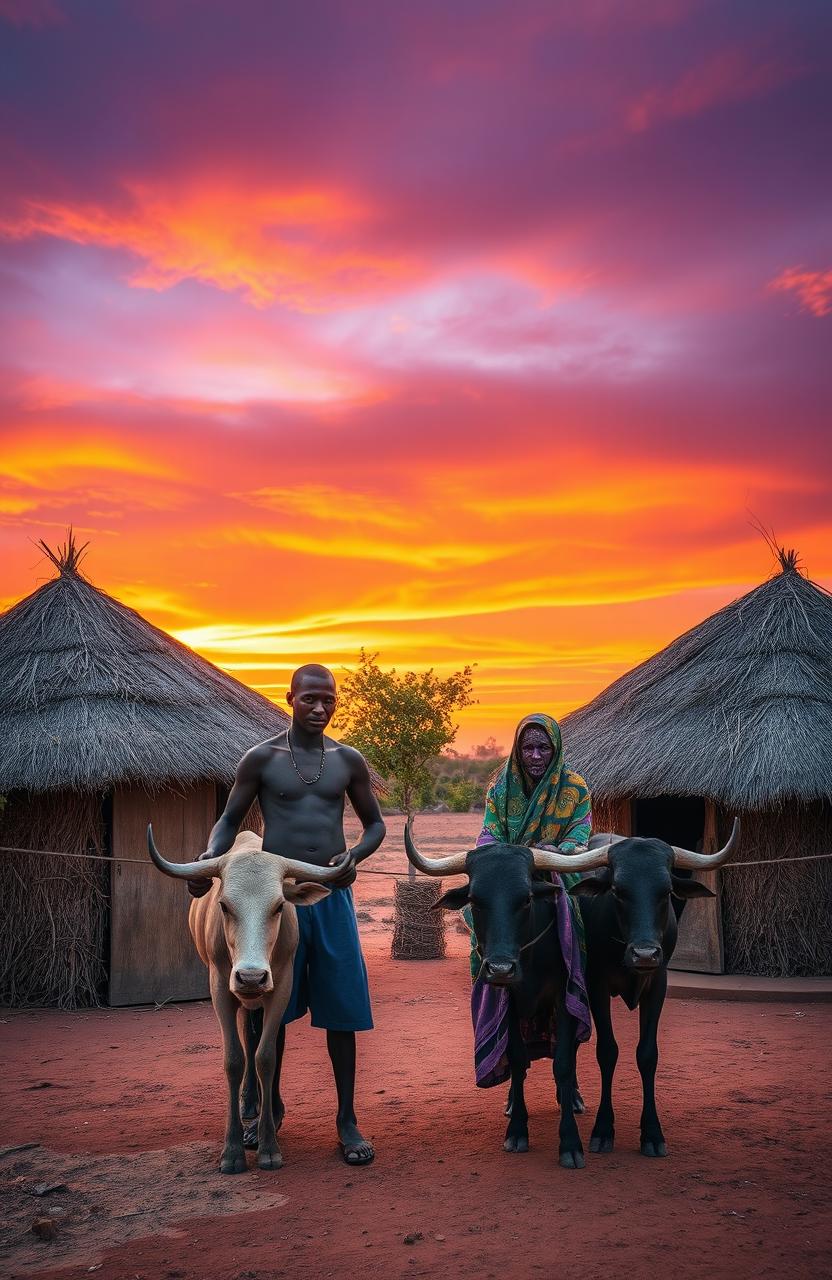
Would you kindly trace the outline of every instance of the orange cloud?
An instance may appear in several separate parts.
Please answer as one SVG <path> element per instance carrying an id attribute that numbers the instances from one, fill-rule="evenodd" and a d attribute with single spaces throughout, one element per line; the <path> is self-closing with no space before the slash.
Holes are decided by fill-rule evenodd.
<path id="1" fill-rule="evenodd" d="M 768 285 L 768 291 L 794 292 L 802 306 L 813 315 L 820 318 L 832 313 L 832 270 L 809 270 L 800 266 L 786 269 Z"/>
<path id="2" fill-rule="evenodd" d="M 248 191 L 239 186 L 193 181 L 174 188 L 128 182 L 121 207 L 41 201 L 28 201 L 23 212 L 0 223 L 0 234 L 15 240 L 43 236 L 128 251 L 145 262 L 130 278 L 132 286 L 162 291 L 190 278 L 242 295 L 256 307 L 278 303 L 305 312 L 325 311 L 389 287 L 413 274 L 413 264 L 362 246 L 371 217 L 369 206 L 355 197 L 337 189 Z"/>
<path id="3" fill-rule="evenodd" d="M 71 482 L 72 474 L 112 472 L 139 478 L 174 478 L 175 472 L 171 466 L 136 449 L 121 445 L 111 439 L 91 437 L 70 437 L 68 432 L 60 436 L 46 435 L 10 441 L 4 445 L 0 472 L 5 478 L 27 486 L 48 489 L 61 489 Z"/>

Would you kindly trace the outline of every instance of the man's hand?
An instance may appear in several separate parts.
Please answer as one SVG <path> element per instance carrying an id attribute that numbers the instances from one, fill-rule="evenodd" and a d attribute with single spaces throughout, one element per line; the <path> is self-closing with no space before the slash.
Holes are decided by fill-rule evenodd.
<path id="1" fill-rule="evenodd" d="M 209 892 L 213 882 L 211 877 L 196 879 L 187 879 L 187 884 L 190 895 L 195 898 L 200 898 Z M 202 853 L 196 861 L 207 860 L 217 856 L 206 851 Z"/>
<path id="2" fill-rule="evenodd" d="M 329 866 L 336 866 L 340 865 L 343 867 L 341 875 L 326 883 L 329 888 L 347 888 L 356 880 L 356 866 L 350 851 L 345 851 L 330 859 Z"/>

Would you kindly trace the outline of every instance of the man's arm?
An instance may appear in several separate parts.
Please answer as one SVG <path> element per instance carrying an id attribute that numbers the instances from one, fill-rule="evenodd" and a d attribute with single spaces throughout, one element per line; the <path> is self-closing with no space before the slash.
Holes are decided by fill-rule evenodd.
<path id="1" fill-rule="evenodd" d="M 381 844 L 386 834 L 386 827 L 382 817 L 378 801 L 372 789 L 370 774 L 366 761 L 360 753 L 350 747 L 352 777 L 347 789 L 347 795 L 364 829 L 361 839 L 350 851 L 350 858 L 356 865 L 371 855 Z"/>
<path id="2" fill-rule="evenodd" d="M 211 831 L 205 852 L 201 854 L 199 860 L 215 857 L 227 852 L 233 844 L 240 826 L 251 805 L 258 795 L 262 768 L 264 761 L 264 746 L 260 745 L 247 752 L 238 766 L 234 782 L 223 812 Z M 188 880 L 188 887 L 192 896 L 201 897 L 210 890 L 211 880 Z"/>

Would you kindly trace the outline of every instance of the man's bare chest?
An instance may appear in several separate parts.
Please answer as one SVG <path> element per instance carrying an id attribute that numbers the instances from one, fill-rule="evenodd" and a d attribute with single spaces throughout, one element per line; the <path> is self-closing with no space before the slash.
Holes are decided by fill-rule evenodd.
<path id="1" fill-rule="evenodd" d="M 336 750 L 329 749 L 324 751 L 322 760 L 320 752 L 295 752 L 294 763 L 287 749 L 278 749 L 274 751 L 272 759 L 261 775 L 261 797 L 278 804 L 317 799 L 329 803 L 342 800 L 350 781 L 349 772 Z"/>

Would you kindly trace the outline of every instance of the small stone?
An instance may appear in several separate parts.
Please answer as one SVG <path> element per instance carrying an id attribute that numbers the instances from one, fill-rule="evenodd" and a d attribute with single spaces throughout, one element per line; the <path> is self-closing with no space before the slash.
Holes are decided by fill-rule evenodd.
<path id="1" fill-rule="evenodd" d="M 58 1225 L 56 1221 L 49 1217 L 41 1217 L 34 1220 L 31 1226 L 31 1230 L 40 1240 L 49 1241 L 55 1239 L 58 1233 Z"/>
<path id="2" fill-rule="evenodd" d="M 446 1238 L 444 1234 L 435 1234 L 434 1239 L 438 1242 L 444 1242 Z"/>
<path id="3" fill-rule="evenodd" d="M 406 1245 L 412 1245 L 424 1239 L 423 1233 L 419 1231 L 415 1232 L 411 1232 L 404 1236 L 403 1241 Z"/>

